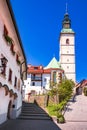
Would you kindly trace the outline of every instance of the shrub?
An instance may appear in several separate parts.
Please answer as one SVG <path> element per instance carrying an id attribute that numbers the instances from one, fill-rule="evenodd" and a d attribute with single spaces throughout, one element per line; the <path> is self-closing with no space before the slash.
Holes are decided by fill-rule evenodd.
<path id="1" fill-rule="evenodd" d="M 85 86 L 83 91 L 85 96 L 87 96 L 87 88 Z"/>
<path id="2" fill-rule="evenodd" d="M 52 117 L 53 115 L 56 116 L 57 114 L 57 109 L 58 111 L 57 106 L 57 104 L 52 104 L 47 107 L 47 108 L 49 112 L 49 113 Z"/>
<path id="3" fill-rule="evenodd" d="M 65 101 L 67 100 L 63 101 L 57 105 L 57 110 L 62 112 L 63 109 L 64 111 L 64 106 L 66 105 L 67 101 Z"/>
<path id="4" fill-rule="evenodd" d="M 57 115 L 57 123 L 65 123 L 65 119 L 63 115 L 61 114 L 63 113 L 58 112 Z"/>

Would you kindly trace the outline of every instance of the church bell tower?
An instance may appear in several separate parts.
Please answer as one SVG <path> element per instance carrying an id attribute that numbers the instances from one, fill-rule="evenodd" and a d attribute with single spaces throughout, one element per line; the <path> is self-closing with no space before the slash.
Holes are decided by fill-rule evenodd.
<path id="1" fill-rule="evenodd" d="M 60 61 L 61 65 L 65 72 L 65 74 L 67 78 L 68 79 L 72 79 L 75 83 L 76 79 L 75 64 L 75 32 L 72 30 L 71 25 L 71 21 L 69 17 L 69 13 L 68 15 L 67 10 L 64 16 L 64 18 L 62 22 L 62 29 L 60 33 L 60 42 L 59 40 L 60 44 Z"/>

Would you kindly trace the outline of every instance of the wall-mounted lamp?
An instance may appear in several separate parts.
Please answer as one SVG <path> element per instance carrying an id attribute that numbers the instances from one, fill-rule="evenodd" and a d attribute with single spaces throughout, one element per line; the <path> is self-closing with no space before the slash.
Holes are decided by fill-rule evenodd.
<path id="1" fill-rule="evenodd" d="M 2 57 L 1 59 L 0 57 L 1 63 L 0 67 L 5 67 L 7 63 L 8 60 L 4 57 Z"/>
<path id="2" fill-rule="evenodd" d="M 8 61 L 5 57 L 1 57 L 3 58 L 0 58 L 1 62 L 0 60 L 0 73 L 5 75 L 6 69 L 6 65 Z"/>

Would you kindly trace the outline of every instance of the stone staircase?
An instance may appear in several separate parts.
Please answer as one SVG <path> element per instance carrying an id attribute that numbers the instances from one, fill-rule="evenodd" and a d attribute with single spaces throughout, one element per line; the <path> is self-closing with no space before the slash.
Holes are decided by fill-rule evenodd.
<path id="1" fill-rule="evenodd" d="M 36 104 L 34 103 L 29 103 L 24 102 L 23 101 L 22 112 L 18 119 L 29 120 L 52 120 L 52 118 L 40 107 Z"/>

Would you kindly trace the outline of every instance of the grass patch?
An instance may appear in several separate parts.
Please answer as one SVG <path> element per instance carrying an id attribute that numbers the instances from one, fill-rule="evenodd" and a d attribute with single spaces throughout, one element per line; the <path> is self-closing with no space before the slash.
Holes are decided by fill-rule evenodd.
<path id="1" fill-rule="evenodd" d="M 51 104 L 53 105 L 49 105 L 47 108 L 48 111 L 50 116 L 57 116 L 57 104 Z"/>

